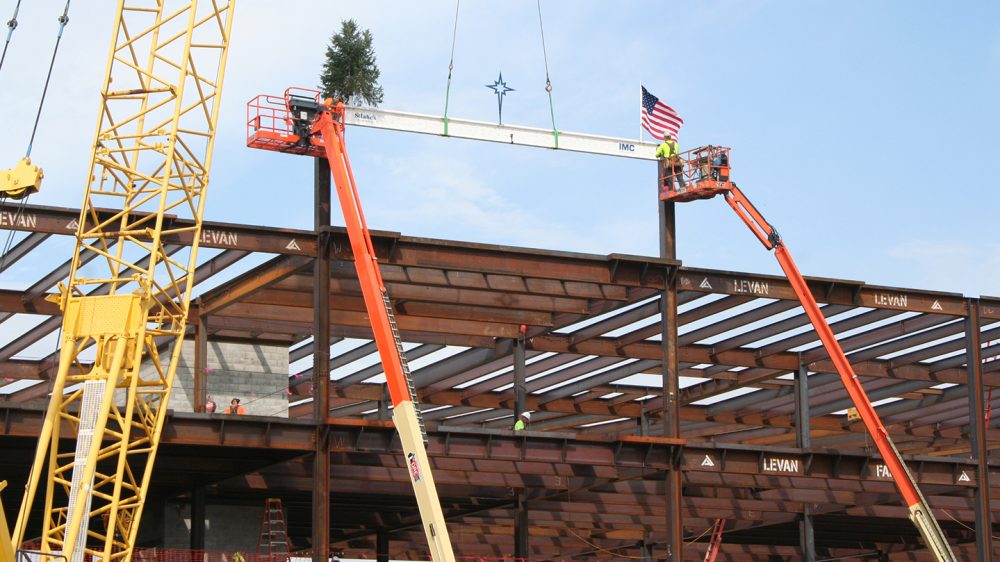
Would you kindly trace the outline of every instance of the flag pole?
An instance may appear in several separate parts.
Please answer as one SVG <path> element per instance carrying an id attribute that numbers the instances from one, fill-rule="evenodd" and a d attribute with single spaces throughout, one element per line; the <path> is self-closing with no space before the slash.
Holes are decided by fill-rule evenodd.
<path id="1" fill-rule="evenodd" d="M 641 115 L 642 101 L 642 86 L 640 81 L 640 113 L 639 136 L 639 142 L 642 142 L 643 136 L 643 132 Z"/>

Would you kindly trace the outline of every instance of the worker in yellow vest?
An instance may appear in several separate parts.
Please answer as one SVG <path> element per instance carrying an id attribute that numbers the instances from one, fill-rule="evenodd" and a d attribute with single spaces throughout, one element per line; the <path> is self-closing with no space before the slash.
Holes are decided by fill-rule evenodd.
<path id="1" fill-rule="evenodd" d="M 527 423 L 530 419 L 531 414 L 527 411 L 521 413 L 519 417 L 515 423 L 513 427 L 513 431 L 520 431 L 525 429 Z"/>
<path id="2" fill-rule="evenodd" d="M 655 156 L 661 163 L 661 167 L 664 185 L 667 190 L 674 190 L 673 184 L 675 177 L 681 189 L 687 186 L 683 177 L 683 164 L 679 156 L 678 143 L 670 132 L 665 132 L 663 142 L 658 146 Z"/>

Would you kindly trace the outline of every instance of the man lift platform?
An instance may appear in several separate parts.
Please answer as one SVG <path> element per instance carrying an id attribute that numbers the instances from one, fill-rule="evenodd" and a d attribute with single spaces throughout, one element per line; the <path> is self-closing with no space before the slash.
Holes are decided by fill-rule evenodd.
<path id="1" fill-rule="evenodd" d="M 399 435 L 431 554 L 431 559 L 437 562 L 456 562 L 426 450 L 427 438 L 413 383 L 390 299 L 382 278 L 350 164 L 344 140 L 345 104 L 322 99 L 318 91 L 290 87 L 282 97 L 262 95 L 249 102 L 247 146 L 255 148 L 324 158 L 328 161 L 354 256 L 356 270 L 393 405 L 393 421 Z"/>
<path id="2" fill-rule="evenodd" d="M 760 213 L 731 179 L 730 174 L 729 147 L 706 146 L 679 154 L 680 166 L 675 162 L 661 170 L 661 201 L 682 202 L 711 198 L 721 194 L 730 206 L 764 246 L 767 250 L 774 250 L 775 256 L 834 365 L 844 386 L 890 472 L 895 483 L 908 507 L 910 519 L 918 529 L 938 562 L 955 562 L 956 558 L 942 530 L 877 413 L 791 255 L 777 231 Z"/>

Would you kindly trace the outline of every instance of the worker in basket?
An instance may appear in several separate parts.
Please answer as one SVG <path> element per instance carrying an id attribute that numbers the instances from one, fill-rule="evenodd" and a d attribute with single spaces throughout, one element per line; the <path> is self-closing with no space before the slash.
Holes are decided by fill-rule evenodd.
<path id="1" fill-rule="evenodd" d="M 683 163 L 679 155 L 678 144 L 671 132 L 665 132 L 663 141 L 658 147 L 655 156 L 660 162 L 664 183 L 664 187 L 668 190 L 674 190 L 674 180 L 676 179 L 680 189 L 684 189 L 686 186 L 683 176 Z"/>

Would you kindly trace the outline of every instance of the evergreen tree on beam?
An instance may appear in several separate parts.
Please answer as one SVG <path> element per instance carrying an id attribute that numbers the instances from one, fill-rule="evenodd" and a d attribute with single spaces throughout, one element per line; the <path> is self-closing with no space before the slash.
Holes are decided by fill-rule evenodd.
<path id="1" fill-rule="evenodd" d="M 377 66 L 374 50 L 372 45 L 373 37 L 369 30 L 360 30 L 358 24 L 352 19 L 342 21 L 341 30 L 333 35 L 327 49 L 320 87 L 324 97 L 330 97 L 343 100 L 346 104 L 376 106 L 383 101 L 383 89 L 378 83 L 380 72 Z"/>

